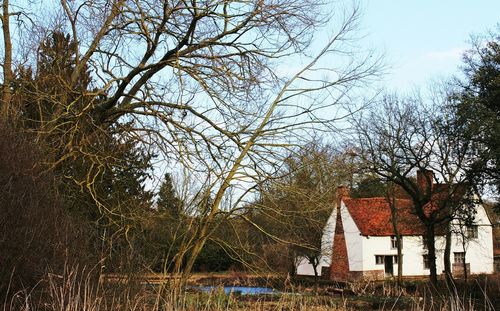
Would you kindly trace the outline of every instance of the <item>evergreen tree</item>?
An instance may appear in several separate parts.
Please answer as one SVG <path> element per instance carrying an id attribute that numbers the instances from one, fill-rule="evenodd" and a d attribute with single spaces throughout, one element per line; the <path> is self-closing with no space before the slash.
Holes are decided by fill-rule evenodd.
<path id="1" fill-rule="evenodd" d="M 450 96 L 457 129 L 454 134 L 460 139 L 462 144 L 473 144 L 474 150 L 470 158 L 474 163 L 468 172 L 471 185 L 482 185 L 489 183 L 496 187 L 497 193 L 500 189 L 500 57 L 500 31 L 488 37 L 486 41 L 477 39 L 473 48 L 464 55 L 464 68 L 465 79 L 458 82 L 458 90 Z"/>
<path id="2" fill-rule="evenodd" d="M 142 232 L 143 221 L 148 215 L 152 194 L 144 188 L 144 183 L 147 178 L 152 155 L 147 152 L 135 140 L 125 133 L 135 127 L 132 122 L 117 122 L 110 126 L 96 126 L 91 108 L 97 101 L 104 100 L 105 96 L 95 96 L 91 88 L 92 80 L 88 71 L 83 69 L 75 84 L 71 84 L 71 75 L 76 65 L 76 46 L 70 36 L 59 32 L 53 32 L 39 46 L 36 67 L 18 67 L 16 76 L 13 99 L 20 109 L 19 126 L 33 135 L 48 155 L 44 163 L 56 178 L 64 208 L 73 216 L 89 222 L 93 231 L 88 233 L 96 239 L 106 238 L 108 250 L 98 249 L 107 254 L 119 251 L 129 252 L 129 246 L 133 246 L 133 236 Z M 95 242 L 102 247 L 102 242 Z"/>
<path id="3" fill-rule="evenodd" d="M 89 93 L 92 80 L 88 71 L 83 69 L 74 86 L 70 83 L 71 75 L 76 65 L 76 46 L 71 37 L 60 32 L 53 32 L 39 45 L 36 68 L 20 66 L 16 71 L 16 78 L 14 82 L 14 100 L 21 111 L 21 120 L 29 129 L 42 129 L 46 132 L 52 132 L 54 125 L 61 126 L 62 120 L 54 121 L 85 112 L 85 107 L 89 105 L 92 97 Z"/>
<path id="4" fill-rule="evenodd" d="M 367 174 L 360 179 L 351 190 L 350 195 L 355 198 L 360 198 L 381 197 L 385 197 L 387 191 L 387 187 L 379 177 L 373 175 Z"/>
<path id="5" fill-rule="evenodd" d="M 183 212 L 183 206 L 182 202 L 178 197 L 174 188 L 173 181 L 170 173 L 166 173 L 163 181 L 161 185 L 159 190 L 158 195 L 157 205 L 158 211 L 168 213 L 171 217 L 177 218 L 181 216 Z"/>

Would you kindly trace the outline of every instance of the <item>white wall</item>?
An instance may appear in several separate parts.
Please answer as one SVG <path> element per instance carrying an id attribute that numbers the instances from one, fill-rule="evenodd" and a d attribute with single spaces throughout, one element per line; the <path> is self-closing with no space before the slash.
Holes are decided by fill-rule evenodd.
<path id="1" fill-rule="evenodd" d="M 492 226 L 482 205 L 476 205 L 477 213 L 475 219 L 475 224 L 478 225 L 478 238 L 469 240 L 467 244 L 466 259 L 466 263 L 470 263 L 470 273 L 474 274 L 485 273 L 493 273 L 494 269 L 493 260 L 493 253 Z M 427 251 L 423 246 L 423 236 L 403 236 L 403 275 L 410 276 L 427 275 L 430 273 L 429 269 L 424 269 L 423 256 Z M 384 264 L 376 264 L 375 255 L 397 255 L 397 249 L 391 249 L 390 237 L 386 236 L 382 237 L 370 236 L 371 237 L 362 236 L 362 247 L 363 271 L 378 270 L 384 270 Z M 444 271 L 444 260 L 445 238 L 441 236 L 437 236 L 435 241 L 436 249 L 436 263 L 438 275 Z M 461 240 L 457 234 L 452 236 L 451 262 L 454 263 L 454 252 L 463 252 Z M 397 275 L 397 264 L 394 264 L 394 275 Z"/>
<path id="2" fill-rule="evenodd" d="M 403 264 L 403 275 L 410 276 L 429 275 L 429 270 L 424 268 L 423 254 L 427 254 L 427 250 L 423 246 L 423 236 L 403 236 L 402 260 Z M 374 270 L 385 270 L 384 264 L 376 264 L 375 256 L 378 255 L 384 256 L 397 255 L 397 249 L 391 249 L 391 241 L 389 236 L 370 236 L 368 237 L 363 237 L 363 247 L 364 251 L 363 264 L 363 270 L 367 271 Z M 444 242 L 445 241 L 443 237 L 436 237 L 436 248 L 439 248 L 436 253 L 437 261 L 437 268 L 438 274 L 443 269 L 442 258 L 443 258 Z M 398 266 L 395 262 L 393 265 L 393 270 L 394 276 L 398 274 Z M 442 247 L 438 247 L 438 245 L 443 245 Z"/>
<path id="3" fill-rule="evenodd" d="M 297 257 L 298 264 L 296 273 L 299 275 L 308 275 L 315 276 L 313 266 L 308 262 L 307 258 L 303 257 L 299 257 L 298 259 Z M 318 275 L 321 275 L 321 267 L 318 267 Z"/>
<path id="4" fill-rule="evenodd" d="M 363 255 L 363 271 L 378 270 L 384 270 L 384 264 L 377 265 L 375 259 L 375 255 L 396 255 L 398 250 L 392 250 L 390 247 L 390 238 L 388 237 L 368 236 L 370 237 L 363 236 Z"/>
<path id="5" fill-rule="evenodd" d="M 493 242 L 493 228 L 484 208 L 480 203 L 476 207 L 477 212 L 474 219 L 474 225 L 478 226 L 478 238 L 465 238 L 466 256 L 465 261 L 470 264 L 470 273 L 474 274 L 487 273 L 494 273 Z M 454 234 L 453 237 L 451 262 L 454 263 L 453 252 L 463 252 L 463 234 Z M 454 229 L 460 232 L 460 227 L 456 221 L 454 223 Z"/>
<path id="6" fill-rule="evenodd" d="M 346 243 L 348 256 L 349 266 L 350 271 L 363 271 L 363 239 L 358 228 L 343 201 L 341 204 L 341 212 L 342 220 Z"/>

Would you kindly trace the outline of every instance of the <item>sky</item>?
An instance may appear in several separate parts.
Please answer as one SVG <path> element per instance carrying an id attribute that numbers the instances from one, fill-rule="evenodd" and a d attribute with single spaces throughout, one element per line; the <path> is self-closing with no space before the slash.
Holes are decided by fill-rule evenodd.
<path id="1" fill-rule="evenodd" d="M 362 10 L 361 31 L 368 35 L 363 39 L 377 51 L 385 54 L 385 62 L 389 67 L 389 71 L 383 82 L 387 88 L 402 91 L 409 91 L 414 88 L 420 88 L 428 86 L 433 80 L 450 77 L 451 75 L 459 73 L 459 68 L 463 51 L 470 47 L 469 40 L 471 34 L 484 34 L 489 30 L 493 30 L 500 21 L 500 0 L 360 0 Z"/>

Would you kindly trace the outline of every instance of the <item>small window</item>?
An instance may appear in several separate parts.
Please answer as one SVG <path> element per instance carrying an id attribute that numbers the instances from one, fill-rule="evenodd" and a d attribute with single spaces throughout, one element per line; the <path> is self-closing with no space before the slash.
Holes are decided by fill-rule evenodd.
<path id="1" fill-rule="evenodd" d="M 393 262 L 394 264 L 398 264 L 398 256 L 397 255 L 393 255 Z"/>
<path id="2" fill-rule="evenodd" d="M 375 255 L 376 263 L 377 265 L 384 264 L 384 256 L 380 255 Z"/>
<path id="3" fill-rule="evenodd" d="M 397 249 L 398 245 L 398 241 L 396 236 L 391 236 L 391 249 Z"/>
<path id="4" fill-rule="evenodd" d="M 463 252 L 454 252 L 454 263 L 457 264 L 463 264 L 465 261 L 465 253 Z"/>
<path id="5" fill-rule="evenodd" d="M 426 255 L 423 255 L 423 263 L 424 269 L 429 269 L 429 257 L 426 253 Z"/>
<path id="6" fill-rule="evenodd" d="M 473 226 L 468 226 L 466 229 L 467 237 L 471 239 L 477 239 L 478 237 L 478 226 L 476 225 L 471 225 Z"/>
<path id="7" fill-rule="evenodd" d="M 428 241 L 427 237 L 425 235 L 423 236 L 422 237 L 423 249 L 428 249 L 427 245 Z"/>

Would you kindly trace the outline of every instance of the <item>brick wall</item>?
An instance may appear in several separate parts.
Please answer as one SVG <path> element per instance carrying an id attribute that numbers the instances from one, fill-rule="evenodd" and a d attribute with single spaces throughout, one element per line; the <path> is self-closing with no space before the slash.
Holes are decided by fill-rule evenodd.
<path id="1" fill-rule="evenodd" d="M 349 278 L 349 269 L 348 256 L 345 238 L 342 220 L 340 210 L 340 201 L 337 205 L 337 210 L 335 231 L 334 238 L 332 253 L 332 263 L 330 267 L 330 279 L 340 281 L 347 281 Z"/>

